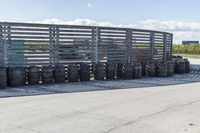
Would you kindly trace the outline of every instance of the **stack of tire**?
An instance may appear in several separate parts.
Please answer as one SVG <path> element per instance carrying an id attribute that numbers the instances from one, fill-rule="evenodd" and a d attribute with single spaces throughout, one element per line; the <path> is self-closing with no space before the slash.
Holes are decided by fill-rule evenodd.
<path id="1" fill-rule="evenodd" d="M 80 72 L 79 70 L 80 76 L 80 81 L 90 81 L 90 65 L 86 63 L 81 63 L 80 66 Z"/>
<path id="2" fill-rule="evenodd" d="M 157 73 L 157 76 L 160 77 L 167 77 L 168 75 L 168 67 L 167 63 L 157 63 L 156 69 Z"/>
<path id="3" fill-rule="evenodd" d="M 94 68 L 95 66 L 94 70 L 95 76 L 95 80 L 105 80 L 105 74 L 106 70 L 105 72 L 105 67 L 104 63 L 99 63 L 95 64 Z"/>
<path id="4" fill-rule="evenodd" d="M 12 87 L 18 87 L 22 86 L 26 84 L 26 69 L 23 67 L 10 67 L 8 71 L 8 85 Z"/>
<path id="5" fill-rule="evenodd" d="M 117 64 L 116 67 L 116 75 L 117 79 L 122 79 L 122 74 L 123 64 Z"/>
<path id="6" fill-rule="evenodd" d="M 167 72 L 168 70 L 167 75 L 169 76 L 173 76 L 175 72 L 175 63 L 172 61 L 168 61 L 167 64 Z"/>
<path id="7" fill-rule="evenodd" d="M 65 66 L 61 65 L 56 65 L 54 68 L 54 82 L 57 83 L 64 83 L 65 81 L 65 77 L 66 79 L 65 74 Z"/>
<path id="8" fill-rule="evenodd" d="M 3 67 L 1 67 L 0 70 L 0 89 L 3 89 L 7 87 L 7 68 Z"/>
<path id="9" fill-rule="evenodd" d="M 125 79 L 133 79 L 133 65 L 128 63 L 123 65 L 122 74 L 122 78 Z"/>
<path id="10" fill-rule="evenodd" d="M 76 64 L 70 64 L 68 68 L 68 78 L 69 82 L 78 82 L 79 80 L 79 72 L 78 65 Z"/>
<path id="11" fill-rule="evenodd" d="M 142 76 L 146 77 L 146 66 L 147 62 L 143 62 L 141 63 L 142 67 Z"/>
<path id="12" fill-rule="evenodd" d="M 134 63 L 133 66 L 133 78 L 136 79 L 142 78 L 142 64 L 140 63 Z"/>
<path id="13" fill-rule="evenodd" d="M 182 74 L 186 73 L 186 65 L 185 61 L 181 59 L 182 60 L 178 60 L 176 63 L 176 73 L 178 74 Z"/>
<path id="14" fill-rule="evenodd" d="M 186 67 L 186 68 L 185 72 L 188 73 L 190 72 L 190 61 L 189 63 L 188 59 L 184 59 Z"/>
<path id="15" fill-rule="evenodd" d="M 183 74 L 191 72 L 190 71 L 190 61 L 189 63 L 188 59 L 183 59 L 183 57 L 181 56 L 173 56 L 173 61 L 175 64 L 175 73 L 178 74 Z"/>
<path id="16" fill-rule="evenodd" d="M 39 84 L 41 78 L 40 75 L 40 68 L 36 66 L 30 66 L 27 70 L 28 84 L 33 85 Z"/>
<path id="17" fill-rule="evenodd" d="M 54 68 L 51 66 L 43 66 L 42 69 L 42 75 L 41 76 L 43 85 L 44 84 L 50 84 L 54 83 Z"/>
<path id="18" fill-rule="evenodd" d="M 145 76 L 148 77 L 155 77 L 156 75 L 156 64 L 154 63 L 146 63 L 145 68 Z"/>
<path id="19" fill-rule="evenodd" d="M 107 63 L 106 66 L 106 79 L 111 80 L 115 79 L 116 73 L 116 65 L 112 63 Z"/>

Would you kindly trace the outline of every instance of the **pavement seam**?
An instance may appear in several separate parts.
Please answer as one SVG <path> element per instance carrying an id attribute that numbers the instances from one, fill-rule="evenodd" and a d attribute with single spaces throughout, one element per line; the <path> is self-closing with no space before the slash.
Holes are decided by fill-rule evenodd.
<path id="1" fill-rule="evenodd" d="M 19 128 L 30 131 L 37 133 L 44 133 L 30 128 L 29 128 L 18 125 L 13 124 L 5 122 L 3 123 L 6 124 L 14 127 Z M 4 122 L 0 122 L 2 123 Z M 10 129 L 9 128 L 9 130 L 10 130 Z"/>
<path id="2" fill-rule="evenodd" d="M 112 119 L 121 120 L 119 121 L 123 120 L 124 121 L 129 121 L 127 119 L 123 119 L 112 116 L 100 114 L 96 113 L 86 112 L 81 111 L 78 113 L 84 114 L 88 114 L 89 115 L 103 117 Z"/>
<path id="3" fill-rule="evenodd" d="M 114 127 L 109 129 L 110 130 L 108 130 L 102 133 L 110 133 L 115 130 L 117 130 L 123 127 L 130 126 L 128 125 L 136 124 L 136 123 L 145 119 L 147 119 L 159 114 L 164 113 L 174 108 L 182 107 L 191 105 L 192 104 L 200 102 L 200 99 L 184 104 L 180 105 L 174 105 L 167 108 L 163 110 L 157 112 L 142 116 L 134 120 L 132 120 L 128 122 Z"/>

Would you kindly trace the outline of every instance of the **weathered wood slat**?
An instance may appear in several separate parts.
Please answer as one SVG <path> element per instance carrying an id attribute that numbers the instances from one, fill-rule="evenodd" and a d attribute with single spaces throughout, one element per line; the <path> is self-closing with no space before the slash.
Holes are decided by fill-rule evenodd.
<path id="1" fill-rule="evenodd" d="M 15 38 L 13 39 L 20 38 L 21 39 L 22 38 L 35 39 L 49 39 L 49 37 L 45 36 L 16 36 L 12 35 L 11 38 Z"/>
<path id="2" fill-rule="evenodd" d="M 105 31 L 101 30 L 100 33 L 103 34 L 122 34 L 126 35 L 126 31 Z"/>
<path id="3" fill-rule="evenodd" d="M 126 37 L 125 33 L 124 35 L 117 35 L 105 34 L 100 34 L 101 36 L 101 38 L 106 37 L 122 37 L 122 38 Z"/>
<path id="4" fill-rule="evenodd" d="M 61 34 L 70 33 L 92 33 L 92 29 L 87 30 L 83 30 L 71 29 L 73 30 L 65 29 L 59 29 L 59 33 Z"/>
<path id="5" fill-rule="evenodd" d="M 82 36 L 83 37 L 77 36 L 79 37 L 59 37 L 59 39 L 78 39 L 76 40 L 81 39 L 79 40 L 84 39 L 91 39 L 91 36 L 84 36 L 86 37 Z"/>
<path id="6" fill-rule="evenodd" d="M 79 36 L 77 37 L 82 36 L 86 36 L 91 37 L 92 36 L 91 32 L 90 34 L 82 34 L 78 33 L 74 34 L 67 33 L 63 34 L 60 33 L 59 36 L 62 37 L 73 36 L 74 37 Z"/>
<path id="7" fill-rule="evenodd" d="M 34 28 L 27 27 L 23 28 L 13 27 L 15 28 L 11 27 L 11 32 L 17 32 L 15 31 L 23 32 L 21 31 L 27 32 L 25 31 L 36 32 L 49 32 L 49 29 L 39 29 L 37 28 L 38 29 Z"/>
<path id="8" fill-rule="evenodd" d="M 15 34 L 13 35 L 17 36 L 15 35 L 44 35 L 49 36 L 49 33 L 48 32 L 44 33 L 40 32 L 12 32 L 11 30 L 11 35 Z"/>

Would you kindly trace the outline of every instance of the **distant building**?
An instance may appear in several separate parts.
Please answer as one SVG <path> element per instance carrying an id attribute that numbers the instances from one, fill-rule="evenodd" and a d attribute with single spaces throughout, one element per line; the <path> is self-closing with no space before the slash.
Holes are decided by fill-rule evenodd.
<path id="1" fill-rule="evenodd" d="M 182 45 L 198 45 L 199 43 L 199 41 L 182 41 Z"/>

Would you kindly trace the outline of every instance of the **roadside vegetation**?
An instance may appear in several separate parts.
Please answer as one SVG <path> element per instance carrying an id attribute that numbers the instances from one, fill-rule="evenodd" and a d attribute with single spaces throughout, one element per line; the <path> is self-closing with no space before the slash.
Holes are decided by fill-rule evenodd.
<path id="1" fill-rule="evenodd" d="M 173 54 L 176 55 L 180 55 L 185 57 L 200 58 L 200 45 L 185 45 L 173 44 Z"/>

